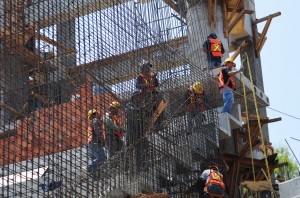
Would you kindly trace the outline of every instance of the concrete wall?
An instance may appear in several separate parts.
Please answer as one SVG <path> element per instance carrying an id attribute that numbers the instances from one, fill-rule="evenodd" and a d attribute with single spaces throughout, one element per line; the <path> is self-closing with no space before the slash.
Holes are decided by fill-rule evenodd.
<path id="1" fill-rule="evenodd" d="M 280 183 L 279 186 L 280 198 L 300 198 L 300 177 L 298 177 L 291 180 L 284 182 Z"/>

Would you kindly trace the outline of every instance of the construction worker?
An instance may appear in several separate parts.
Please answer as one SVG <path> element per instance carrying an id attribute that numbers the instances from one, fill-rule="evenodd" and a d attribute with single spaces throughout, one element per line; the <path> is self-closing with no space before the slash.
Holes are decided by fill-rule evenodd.
<path id="1" fill-rule="evenodd" d="M 195 82 L 194 84 L 189 87 L 185 94 L 185 102 L 187 114 L 188 133 L 192 133 L 195 124 L 196 130 L 198 130 L 201 128 L 202 123 L 205 118 L 203 112 L 206 108 L 208 106 L 204 105 L 208 102 L 204 91 L 203 86 L 200 82 Z"/>
<path id="2" fill-rule="evenodd" d="M 210 168 L 205 170 L 204 170 L 201 175 L 200 178 L 201 183 L 204 184 L 204 191 L 203 189 L 204 194 L 203 198 L 223 198 L 225 195 L 224 189 L 225 191 L 225 185 L 223 181 L 223 176 L 219 171 L 218 167 L 213 165 L 208 167 Z"/>
<path id="3" fill-rule="evenodd" d="M 157 73 L 152 73 L 151 70 L 152 64 L 148 61 L 143 60 L 140 64 L 141 73 L 138 77 L 136 81 L 136 87 L 139 91 L 144 100 L 146 108 L 148 108 L 148 111 L 152 114 L 154 113 L 162 98 L 159 94 L 156 89 L 159 85 L 159 82 L 157 78 Z M 160 125 L 163 119 L 163 113 L 161 113 L 155 124 L 155 126 L 159 128 Z"/>
<path id="4" fill-rule="evenodd" d="M 140 67 L 141 73 L 138 77 L 136 81 L 136 88 L 139 89 L 140 93 L 144 95 L 147 95 L 156 94 L 156 87 L 158 87 L 159 83 L 159 82 L 156 76 L 157 76 L 157 73 L 152 73 L 151 70 L 152 64 L 148 61 L 143 60 L 140 64 Z"/>
<path id="5" fill-rule="evenodd" d="M 222 57 L 225 51 L 223 45 L 221 41 L 217 39 L 217 37 L 216 33 L 210 33 L 207 38 L 209 38 L 204 42 L 203 46 L 203 50 L 207 53 L 208 64 L 208 68 L 211 69 L 212 69 L 217 66 L 221 66 L 222 61 Z"/>
<path id="6" fill-rule="evenodd" d="M 103 133 L 101 133 L 100 123 L 97 117 L 98 117 L 98 113 L 96 109 L 93 109 L 88 112 L 88 119 L 90 123 L 89 122 L 88 129 L 88 144 L 87 148 L 89 157 L 92 161 L 87 167 L 87 171 L 89 172 L 93 172 L 93 177 L 97 177 L 97 173 L 95 171 L 100 162 L 104 162 L 107 157 L 107 151 L 105 148 L 105 142 L 103 138 Z"/>
<path id="7" fill-rule="evenodd" d="M 232 70 L 233 67 L 236 67 L 236 64 L 234 63 L 232 58 L 227 58 L 224 62 L 225 67 L 223 68 L 222 69 L 218 75 L 219 86 L 218 84 L 218 86 L 220 90 L 220 93 L 223 94 L 223 98 L 224 106 L 221 112 L 221 113 L 228 112 L 226 113 L 231 113 L 231 109 L 233 105 L 234 101 L 234 97 L 233 92 L 235 89 L 235 84 L 233 79 L 231 78 L 234 76 L 238 73 L 243 71 L 243 67 L 242 66 L 239 70 L 233 71 Z"/>
<path id="8" fill-rule="evenodd" d="M 126 134 L 126 140 L 127 146 L 132 147 L 134 147 L 134 150 L 130 149 L 130 153 L 131 151 L 133 153 L 128 156 L 132 159 L 128 161 L 131 171 L 133 166 L 133 162 L 135 161 L 136 167 L 136 169 L 138 173 L 143 166 L 144 168 L 145 156 L 147 155 L 148 141 L 145 139 L 143 139 L 145 133 L 145 129 L 150 116 L 148 111 L 146 109 L 145 105 L 144 100 L 139 91 L 135 92 L 134 92 L 131 98 L 131 102 L 129 104 L 126 109 L 126 124 L 127 128 L 126 129 L 127 133 Z M 133 154 L 134 152 L 135 159 L 133 159 Z"/>
<path id="9" fill-rule="evenodd" d="M 102 117 L 102 121 L 103 121 L 102 125 L 103 135 L 104 135 L 104 139 L 108 148 L 108 153 L 109 157 L 111 157 L 117 152 L 121 150 L 123 146 L 123 138 L 124 130 L 120 125 L 120 110 L 121 104 L 117 101 L 113 101 L 109 106 L 109 112 L 105 113 Z"/>

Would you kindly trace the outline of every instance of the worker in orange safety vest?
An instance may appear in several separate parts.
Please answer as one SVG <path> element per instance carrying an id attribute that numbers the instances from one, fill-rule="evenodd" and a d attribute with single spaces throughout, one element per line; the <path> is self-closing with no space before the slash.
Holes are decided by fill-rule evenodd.
<path id="1" fill-rule="evenodd" d="M 227 58 L 224 63 L 225 67 L 223 67 L 218 75 L 218 79 L 219 83 L 218 86 L 220 90 L 220 93 L 223 94 L 223 99 L 224 105 L 222 110 L 221 113 L 231 113 L 231 110 L 234 103 L 234 97 L 233 92 L 235 89 L 235 84 L 233 78 L 236 74 L 243 71 L 243 67 L 242 67 L 238 70 L 232 70 L 236 65 L 233 60 L 232 58 Z"/>
<path id="2" fill-rule="evenodd" d="M 105 143 L 108 149 L 108 156 L 111 157 L 117 152 L 121 150 L 123 146 L 124 139 L 123 138 L 125 130 L 120 126 L 120 110 L 121 104 L 117 101 L 113 101 L 109 106 L 109 112 L 107 112 L 103 115 L 102 116 L 102 129 Z"/>
<path id="3" fill-rule="evenodd" d="M 204 185 L 204 191 L 203 189 L 204 194 L 203 198 L 224 198 L 225 194 L 225 185 L 223 181 L 223 176 L 219 171 L 218 167 L 213 165 L 208 167 L 210 168 L 208 169 L 203 171 L 203 172 L 200 177 L 200 179 Z"/>
<path id="4" fill-rule="evenodd" d="M 217 66 L 221 66 L 222 60 L 223 55 L 225 51 L 223 45 L 221 41 L 217 39 L 217 37 L 216 33 L 210 33 L 207 38 L 209 38 L 204 42 L 203 46 L 203 50 L 206 52 L 208 61 L 208 68 L 211 69 Z"/>
<path id="5" fill-rule="evenodd" d="M 107 151 L 105 147 L 105 142 L 104 140 L 102 130 L 101 132 L 100 122 L 98 118 L 98 111 L 95 109 L 93 109 L 88 112 L 88 121 L 90 122 L 88 126 L 88 139 L 88 143 L 87 148 L 88 156 L 92 162 L 87 166 L 87 171 L 89 172 L 93 172 L 93 178 L 97 179 L 97 167 L 100 163 L 105 161 L 107 157 Z"/>
<path id="6" fill-rule="evenodd" d="M 195 82 L 194 84 L 189 87 L 185 94 L 185 105 L 187 114 L 188 134 L 190 134 L 193 132 L 201 132 L 198 130 L 201 130 L 202 123 L 205 119 L 205 117 L 203 113 L 207 108 L 207 99 L 203 86 L 200 82 Z"/>

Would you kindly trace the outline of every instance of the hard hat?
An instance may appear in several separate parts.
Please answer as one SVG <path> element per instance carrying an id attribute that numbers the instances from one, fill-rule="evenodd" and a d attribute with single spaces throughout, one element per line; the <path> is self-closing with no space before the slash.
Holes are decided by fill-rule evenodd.
<path id="1" fill-rule="evenodd" d="M 93 110 L 89 110 L 88 115 L 88 119 L 91 120 L 91 118 L 92 114 L 97 113 L 97 110 L 95 109 L 91 109 Z"/>
<path id="2" fill-rule="evenodd" d="M 195 82 L 197 83 L 194 83 L 192 87 L 195 92 L 198 93 L 202 93 L 203 91 L 203 87 L 201 83 L 199 82 Z"/>
<path id="3" fill-rule="evenodd" d="M 217 37 L 216 33 L 212 32 L 214 33 L 210 33 L 208 36 L 208 38 L 211 37 L 215 39 L 217 38 Z"/>
<path id="4" fill-rule="evenodd" d="M 224 61 L 225 65 L 227 62 L 233 62 L 234 63 L 233 59 L 230 57 L 228 58 Z"/>
<path id="5" fill-rule="evenodd" d="M 119 102 L 118 101 L 114 101 L 110 104 L 110 108 L 114 107 L 115 108 L 120 108 L 121 106 Z"/>
<path id="6" fill-rule="evenodd" d="M 212 165 L 208 167 L 210 168 L 208 169 L 214 169 L 218 171 L 219 171 L 218 167 L 214 165 Z"/>
<path id="7" fill-rule="evenodd" d="M 148 67 L 152 67 L 152 64 L 150 64 L 150 61 L 144 60 L 142 60 L 139 65 L 140 67 L 140 69 L 142 69 L 147 66 Z"/>

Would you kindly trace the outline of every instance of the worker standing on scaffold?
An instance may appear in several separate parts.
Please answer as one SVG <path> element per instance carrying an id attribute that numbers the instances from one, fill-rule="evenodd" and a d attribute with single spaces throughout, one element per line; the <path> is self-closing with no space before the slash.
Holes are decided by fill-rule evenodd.
<path id="1" fill-rule="evenodd" d="M 235 89 L 235 83 L 232 77 L 239 73 L 243 71 L 243 67 L 242 66 L 239 70 L 233 71 L 232 70 L 233 67 L 236 67 L 236 64 L 234 63 L 232 58 L 227 58 L 224 63 L 225 67 L 223 68 L 222 69 L 218 75 L 219 86 L 218 84 L 218 86 L 220 90 L 220 93 L 223 94 L 223 99 L 224 105 L 222 110 L 221 113 L 225 113 L 225 112 L 230 114 L 231 112 L 232 107 L 234 103 L 234 97 L 233 92 Z"/>
<path id="2" fill-rule="evenodd" d="M 159 94 L 156 88 L 159 86 L 159 82 L 157 78 L 157 73 L 155 73 L 151 72 L 151 70 L 152 64 L 148 61 L 143 60 L 140 64 L 140 66 L 141 74 L 137 77 L 136 82 L 136 87 L 139 91 L 145 103 L 145 105 L 149 112 L 151 112 L 152 116 L 158 106 L 162 98 Z M 156 122 L 156 126 L 157 126 L 161 123 L 163 115 L 162 113 L 157 120 Z"/>
<path id="3" fill-rule="evenodd" d="M 204 42 L 203 47 L 203 49 L 207 55 L 208 63 L 208 67 L 209 69 L 213 69 L 214 67 L 221 66 L 222 61 L 222 57 L 225 51 L 223 45 L 221 41 L 217 39 L 217 37 L 216 33 L 210 33 L 207 38 L 209 38 Z"/>

